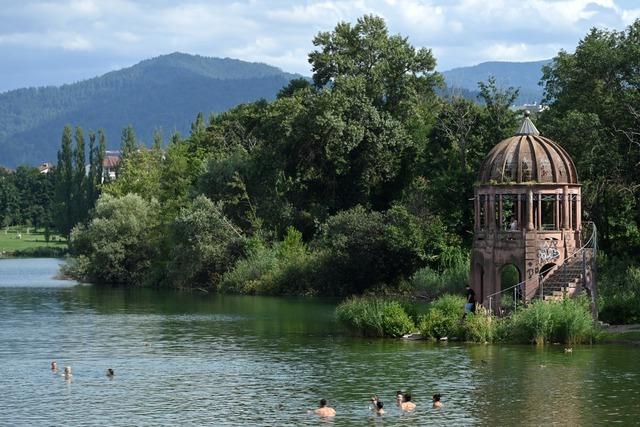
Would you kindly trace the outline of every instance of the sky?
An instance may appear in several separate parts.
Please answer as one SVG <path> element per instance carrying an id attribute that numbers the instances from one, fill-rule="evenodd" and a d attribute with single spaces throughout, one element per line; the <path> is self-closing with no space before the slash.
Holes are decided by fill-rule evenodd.
<path id="1" fill-rule="evenodd" d="M 492 60 L 527 61 L 552 58 L 561 48 L 571 52 L 591 27 L 622 30 L 640 16 L 640 0 L 368 0 L 270 1 L 248 0 L 231 1 L 199 0 L 0 0 L 0 92 L 22 87 L 71 83 L 135 64 L 144 59 L 177 51 L 206 56 L 229 57 L 275 65 L 286 71 L 311 75 L 307 54 L 313 50 L 312 38 L 320 31 L 330 30 L 340 21 L 354 22 L 363 14 L 375 14 L 384 17 L 391 33 L 405 35 L 414 46 L 432 48 L 440 71 Z"/>

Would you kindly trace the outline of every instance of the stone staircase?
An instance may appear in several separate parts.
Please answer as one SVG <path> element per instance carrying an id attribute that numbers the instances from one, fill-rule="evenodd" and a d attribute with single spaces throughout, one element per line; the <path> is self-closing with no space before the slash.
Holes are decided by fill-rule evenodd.
<path id="1" fill-rule="evenodd" d="M 543 281 L 543 285 L 542 299 L 546 301 L 553 300 L 560 300 L 566 297 L 572 297 L 578 295 L 583 288 L 584 274 L 589 275 L 591 269 L 593 254 L 593 249 L 589 248 L 583 248 L 580 252 L 571 256 L 564 264 L 557 267 L 550 272 Z M 535 297 L 540 298 L 539 294 Z M 586 258 L 584 261 L 583 256 Z"/>

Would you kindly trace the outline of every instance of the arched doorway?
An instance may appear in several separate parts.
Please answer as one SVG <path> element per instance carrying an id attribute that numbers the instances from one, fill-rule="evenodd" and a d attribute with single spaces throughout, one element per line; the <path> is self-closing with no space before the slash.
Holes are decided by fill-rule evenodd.
<path id="1" fill-rule="evenodd" d="M 546 277 L 549 272 L 555 267 L 556 267 L 556 264 L 552 263 L 547 263 L 541 268 L 539 273 L 543 278 Z"/>
<path id="2" fill-rule="evenodd" d="M 519 269 L 513 264 L 505 264 L 500 270 L 500 287 L 501 291 L 508 290 L 501 294 L 500 304 L 503 309 L 511 310 L 515 309 L 518 304 L 518 302 L 522 300 L 522 286 L 515 286 L 522 282 L 522 275 Z"/>

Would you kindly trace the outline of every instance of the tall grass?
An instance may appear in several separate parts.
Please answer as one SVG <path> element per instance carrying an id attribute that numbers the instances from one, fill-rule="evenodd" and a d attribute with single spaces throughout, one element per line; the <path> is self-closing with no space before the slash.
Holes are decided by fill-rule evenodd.
<path id="1" fill-rule="evenodd" d="M 398 337 L 413 331 L 415 327 L 413 322 L 399 301 L 382 299 L 373 297 L 350 297 L 339 305 L 336 310 L 336 316 L 341 323 L 346 326 L 352 331 L 364 336 L 383 337 Z"/>
<path id="2" fill-rule="evenodd" d="M 421 316 L 418 328 L 423 336 L 434 339 L 439 339 L 444 337 L 453 338 L 453 337 L 460 338 L 462 333 L 461 322 L 464 312 L 464 306 L 465 300 L 462 296 L 454 295 L 444 295 L 429 304 L 427 313 Z"/>
<path id="3" fill-rule="evenodd" d="M 462 333 L 464 340 L 470 342 L 487 343 L 494 342 L 499 340 L 498 332 L 498 328 L 501 320 L 482 307 L 478 307 L 475 313 L 467 315 L 462 327 Z"/>
<path id="4" fill-rule="evenodd" d="M 587 301 L 582 299 L 567 299 L 560 301 L 545 302 L 537 300 L 524 309 L 518 310 L 503 322 L 502 328 L 504 339 L 511 342 L 543 344 L 556 342 L 567 344 L 591 343 L 596 339 L 598 332 L 589 310 Z"/>

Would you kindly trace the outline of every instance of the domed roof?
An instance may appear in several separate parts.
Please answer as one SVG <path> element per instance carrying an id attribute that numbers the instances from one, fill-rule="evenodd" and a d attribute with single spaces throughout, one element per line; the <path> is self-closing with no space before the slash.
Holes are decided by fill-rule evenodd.
<path id="1" fill-rule="evenodd" d="M 482 165 L 479 174 L 479 180 L 481 184 L 492 184 L 541 183 L 578 184 L 576 168 L 568 153 L 559 145 L 550 139 L 542 137 L 526 113 L 524 121 L 520 129 L 515 135 L 500 142 L 491 150 Z"/>

